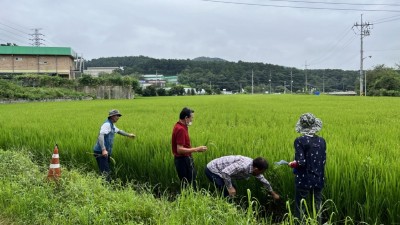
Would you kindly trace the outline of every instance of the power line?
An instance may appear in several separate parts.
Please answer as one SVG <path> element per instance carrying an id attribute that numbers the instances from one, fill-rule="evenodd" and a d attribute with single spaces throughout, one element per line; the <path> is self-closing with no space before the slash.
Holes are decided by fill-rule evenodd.
<path id="1" fill-rule="evenodd" d="M 23 29 L 24 30 L 29 30 L 30 28 L 23 26 L 20 25 L 9 21 L 3 18 L 2 17 L 3 22 L 5 22 L 11 26 L 10 24 L 11 24 L 18 27 Z"/>
<path id="2" fill-rule="evenodd" d="M 17 31 L 21 32 L 21 33 L 29 35 L 29 34 L 25 32 L 10 26 L 6 24 L 0 22 L 1 25 L 2 23 L 2 25 L 10 28 Z"/>
<path id="3" fill-rule="evenodd" d="M 380 22 L 380 21 L 394 18 L 400 17 L 400 15 L 394 15 L 396 16 L 387 17 L 379 19 L 378 18 L 375 22 L 374 20 L 373 23 Z"/>
<path id="4" fill-rule="evenodd" d="M 342 33 L 339 37 L 334 39 L 338 39 L 338 40 L 324 55 L 318 58 L 310 60 L 310 65 L 316 65 L 323 62 L 328 59 L 334 54 L 336 50 L 339 45 L 339 44 L 350 32 L 352 30 L 347 28 L 343 31 L 346 33 Z"/>
<path id="5" fill-rule="evenodd" d="M 0 30 L 2 30 L 8 33 L 5 33 L 3 32 L 2 36 L 8 36 L 10 40 L 6 42 L 18 42 L 26 45 L 28 43 L 28 39 L 27 38 L 15 33 L 2 28 L 0 28 Z M 4 39 L 1 40 L 5 41 Z M 22 39 L 19 38 L 24 38 Z"/>
<path id="6" fill-rule="evenodd" d="M 7 24 L 0 22 L 0 25 L 7 27 L 24 34 L 27 35 L 33 36 L 36 34 L 32 34 L 24 31 L 20 29 L 15 28 L 15 26 L 21 27 L 23 29 L 29 29 L 17 24 L 7 21 Z M 39 37 L 38 37 L 39 39 L 40 45 L 49 46 L 57 46 L 59 45 L 55 43 L 50 40 L 45 40 Z M 35 37 L 34 37 L 31 39 L 22 36 L 14 32 L 12 32 L 8 30 L 2 29 L 0 26 L 0 29 L 4 30 L 15 35 L 29 40 L 34 41 L 34 42 L 30 44 L 26 44 L 27 42 L 24 43 L 27 45 L 35 45 Z M 14 26 L 8 25 L 9 24 L 14 24 Z M 39 34 L 39 36 L 42 36 L 42 34 Z"/>
<path id="7" fill-rule="evenodd" d="M 400 20 L 400 16 L 398 16 L 398 18 L 389 19 L 378 22 L 374 22 L 374 24 L 379 24 L 393 21 Z"/>
<path id="8" fill-rule="evenodd" d="M 0 30 L 3 30 L 12 34 L 16 36 L 21 37 L 25 39 L 27 37 L 24 37 L 20 35 L 15 33 L 2 28 L 0 28 Z"/>
<path id="9" fill-rule="evenodd" d="M 351 65 L 349 64 L 352 63 L 354 58 L 357 57 L 357 53 L 355 51 L 354 53 L 345 58 L 342 57 L 339 62 L 336 63 L 337 66 Z"/>
<path id="10" fill-rule="evenodd" d="M 330 10 L 335 11 L 333 10 L 340 11 L 364 11 L 375 12 L 389 12 L 400 13 L 400 10 L 394 10 L 374 9 L 365 9 L 345 8 L 336 8 L 316 7 L 296 6 L 275 5 L 263 4 L 254 3 L 240 2 L 223 1 L 215 0 L 200 0 L 200 1 L 217 3 L 230 4 L 242 5 L 255 6 L 269 7 L 284 8 L 306 9 L 319 10 Z"/>
<path id="11" fill-rule="evenodd" d="M 11 36 L 7 34 L 2 34 L 3 36 L 7 36 L 11 38 L 8 40 L 9 41 L 2 39 L 2 40 L 8 43 L 16 43 L 14 42 L 25 44 L 23 45 L 27 45 L 27 42 L 24 41 L 17 38 Z"/>
<path id="12" fill-rule="evenodd" d="M 325 61 L 329 58 L 330 58 L 334 55 L 336 54 L 334 53 L 339 53 L 341 52 L 337 52 L 333 51 L 322 60 L 315 62 L 312 64 L 314 66 L 319 64 Z M 342 49 L 346 49 L 355 39 L 355 37 L 353 36 L 351 37 L 345 42 L 341 48 Z"/>
<path id="13" fill-rule="evenodd" d="M 372 52 L 387 51 L 400 51 L 400 49 L 382 49 L 380 50 L 368 50 L 368 52 Z"/>
<path id="14" fill-rule="evenodd" d="M 395 4 L 375 3 L 353 3 L 335 2 L 327 2 L 309 1 L 291 0 L 267 0 L 265 1 L 282 2 L 290 2 L 299 3 L 314 4 L 318 4 L 337 5 L 343 5 L 362 6 L 400 6 L 400 4 Z"/>

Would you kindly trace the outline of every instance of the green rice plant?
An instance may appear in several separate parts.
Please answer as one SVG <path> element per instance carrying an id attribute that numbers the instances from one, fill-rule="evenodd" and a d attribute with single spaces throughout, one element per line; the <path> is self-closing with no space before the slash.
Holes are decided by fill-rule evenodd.
<path id="1" fill-rule="evenodd" d="M 311 112 L 323 120 L 323 128 L 320 134 L 327 142 L 326 186 L 324 190 L 324 197 L 333 201 L 336 205 L 338 221 L 344 222 L 348 215 L 356 223 L 362 222 L 391 224 L 400 221 L 399 208 L 400 191 L 398 193 L 400 167 L 395 157 L 399 148 L 399 133 L 396 124 L 400 123 L 400 98 L 373 98 L 297 95 L 232 95 L 228 96 L 191 96 L 147 98 L 140 98 L 132 100 L 105 100 L 9 104 L 0 106 L 0 127 L 3 132 L 0 138 L 0 148 L 27 148 L 32 152 L 34 160 L 48 165 L 55 144 L 59 145 L 61 166 L 68 168 L 82 168 L 86 171 L 98 171 L 95 159 L 87 153 L 92 151 L 100 126 L 105 119 L 108 111 L 113 108 L 119 109 L 123 115 L 116 125 L 123 130 L 135 133 L 137 138 L 132 140 L 116 136 L 113 157 L 116 161 L 115 168 L 116 176 L 128 184 L 132 179 L 159 186 L 161 190 L 167 189 L 174 193 L 178 191 L 180 186 L 176 173 L 171 152 L 171 133 L 180 111 L 185 105 L 195 109 L 195 117 L 193 125 L 189 129 L 192 145 L 197 146 L 207 143 L 209 151 L 193 155 L 198 173 L 198 181 L 201 187 L 208 187 L 209 183 L 203 172 L 206 164 L 211 160 L 220 156 L 241 154 L 251 157 L 264 156 L 271 165 L 265 176 L 286 202 L 294 199 L 294 176 L 290 168 L 282 166 L 276 167 L 272 163 L 283 159 L 292 160 L 294 156 L 293 140 L 299 135 L 294 130 L 294 126 L 301 113 Z M 238 195 L 247 196 L 247 189 L 252 190 L 252 196 L 257 198 L 263 206 L 271 204 L 257 181 L 252 179 L 238 183 Z M 274 211 L 276 207 L 267 207 L 269 215 L 284 216 L 281 212 Z"/>

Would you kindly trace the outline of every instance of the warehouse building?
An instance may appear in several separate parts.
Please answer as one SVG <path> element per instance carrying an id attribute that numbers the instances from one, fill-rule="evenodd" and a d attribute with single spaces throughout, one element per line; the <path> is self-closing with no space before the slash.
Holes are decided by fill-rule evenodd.
<path id="1" fill-rule="evenodd" d="M 77 55 L 70 47 L 47 47 L 25 46 L 1 45 L 0 48 L 0 74 L 40 74 L 57 75 L 71 79 L 75 79 L 75 73 L 78 72 L 76 68 L 77 66 L 75 60 L 77 59 Z"/>

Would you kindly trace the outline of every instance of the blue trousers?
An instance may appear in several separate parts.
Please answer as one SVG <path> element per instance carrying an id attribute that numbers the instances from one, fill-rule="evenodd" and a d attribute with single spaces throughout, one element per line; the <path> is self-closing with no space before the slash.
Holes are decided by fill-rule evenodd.
<path id="1" fill-rule="evenodd" d="M 111 181 L 110 170 L 110 156 L 106 157 L 104 157 L 101 155 L 95 155 L 97 163 L 99 168 L 100 174 L 104 176 L 106 180 L 106 181 L 110 182 Z"/>
<path id="2" fill-rule="evenodd" d="M 205 171 L 205 173 L 207 177 L 222 193 L 223 190 L 223 193 L 224 197 L 230 196 L 229 195 L 229 193 L 225 185 L 225 183 L 223 179 L 218 175 L 214 173 L 212 173 L 206 166 Z M 233 184 L 232 184 L 235 189 L 236 189 L 236 186 Z"/>

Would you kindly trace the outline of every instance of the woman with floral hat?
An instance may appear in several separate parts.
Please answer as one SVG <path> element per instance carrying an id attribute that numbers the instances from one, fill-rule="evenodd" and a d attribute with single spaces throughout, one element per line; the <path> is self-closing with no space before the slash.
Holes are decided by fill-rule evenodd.
<path id="1" fill-rule="evenodd" d="M 295 175 L 295 216 L 300 219 L 303 217 L 304 207 L 302 204 L 302 199 L 306 200 L 308 196 L 314 201 L 314 205 L 318 213 L 322 203 L 322 190 L 324 186 L 324 172 L 326 161 L 326 144 L 325 139 L 315 134 L 322 129 L 322 121 L 311 113 L 306 113 L 301 115 L 295 127 L 296 132 L 300 133 L 303 135 L 296 138 L 294 142 L 295 154 L 295 160 L 287 164 L 292 167 Z"/>

